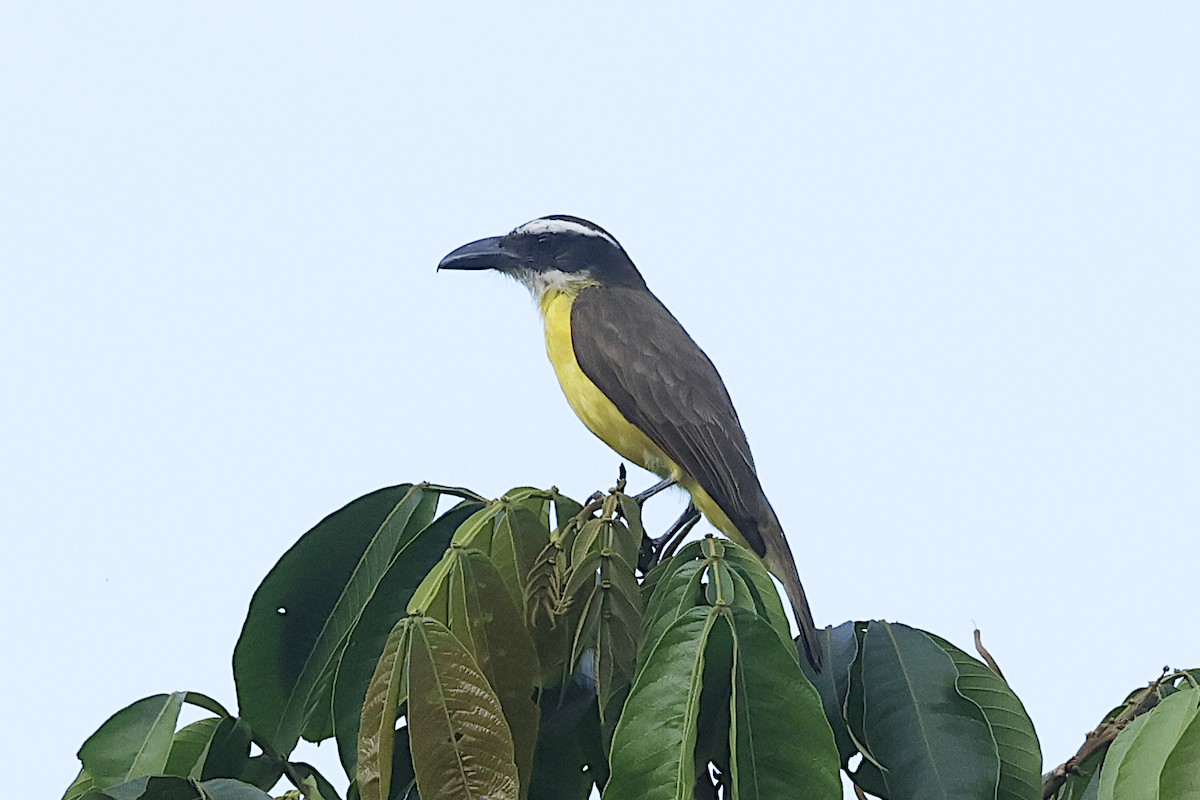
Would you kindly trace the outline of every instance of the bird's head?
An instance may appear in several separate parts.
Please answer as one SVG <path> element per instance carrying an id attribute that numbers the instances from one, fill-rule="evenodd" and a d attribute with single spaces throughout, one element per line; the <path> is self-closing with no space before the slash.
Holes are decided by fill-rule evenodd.
<path id="1" fill-rule="evenodd" d="M 580 218 L 566 215 L 554 215 L 536 219 L 519 226 L 504 236 L 485 238 L 462 246 L 447 255 L 438 265 L 438 269 L 469 270 L 494 269 L 523 283 L 538 298 L 549 289 L 565 289 L 593 285 L 645 288 L 645 282 L 628 256 L 616 239 L 596 224 Z"/>

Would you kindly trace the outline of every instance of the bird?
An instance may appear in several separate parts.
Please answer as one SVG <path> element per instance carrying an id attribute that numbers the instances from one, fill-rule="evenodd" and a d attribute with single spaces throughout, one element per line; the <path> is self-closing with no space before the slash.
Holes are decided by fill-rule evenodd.
<path id="1" fill-rule="evenodd" d="M 568 403 L 587 428 L 624 458 L 684 488 L 711 524 L 731 540 L 751 549 L 783 584 L 799 629 L 806 656 L 815 670 L 821 671 L 821 653 L 808 601 L 783 528 L 762 487 L 744 430 L 723 381 L 710 359 L 651 290 L 627 253 L 614 236 L 594 223 L 572 215 L 550 215 L 524 223 L 504 235 L 485 238 L 460 246 L 441 259 L 437 270 L 493 270 L 521 282 L 530 292 L 543 318 L 546 350 Z"/>

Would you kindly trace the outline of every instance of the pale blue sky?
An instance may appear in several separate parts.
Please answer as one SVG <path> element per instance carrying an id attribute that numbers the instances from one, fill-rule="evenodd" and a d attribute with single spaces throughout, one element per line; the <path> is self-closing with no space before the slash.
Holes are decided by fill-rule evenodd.
<path id="1" fill-rule="evenodd" d="M 966 647 L 976 623 L 1036 722 L 1049 768 L 1069 757 L 1101 715 L 1163 666 L 1200 666 L 1200 640 L 1190 622 L 1200 556 L 1200 99 L 1200 8 L 1193 3 L 818 3 L 734 4 L 7 2 L 0 14 L 0 485 L 6 558 L 3 686 L 12 797 L 54 796 L 74 777 L 76 747 L 109 713 L 148 693 L 193 688 L 234 704 L 229 660 L 251 592 L 280 554 L 322 516 L 369 490 L 410 479 L 463 484 L 493 496 L 516 484 L 556 485 L 579 498 L 611 484 L 618 459 L 576 421 L 557 389 L 525 291 L 495 276 L 434 273 L 438 258 L 458 245 L 547 213 L 576 213 L 609 228 L 722 371 L 748 431 L 765 485 L 789 533 L 820 624 L 880 616 L 932 630 Z M 338 779 L 332 747 L 313 758 Z M 678 497 L 653 512 L 665 524 L 679 508 Z"/>

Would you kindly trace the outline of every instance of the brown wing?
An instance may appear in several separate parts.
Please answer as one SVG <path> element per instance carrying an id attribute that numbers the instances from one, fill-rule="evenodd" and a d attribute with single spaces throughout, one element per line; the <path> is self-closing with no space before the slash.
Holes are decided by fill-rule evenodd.
<path id="1" fill-rule="evenodd" d="M 623 416 L 641 430 L 707 492 L 761 557 L 766 551 L 757 522 L 772 514 L 758 479 L 749 447 L 728 392 L 713 364 L 661 302 L 648 291 L 596 285 L 582 290 L 571 308 L 572 344 L 581 370 L 614 403 Z"/>

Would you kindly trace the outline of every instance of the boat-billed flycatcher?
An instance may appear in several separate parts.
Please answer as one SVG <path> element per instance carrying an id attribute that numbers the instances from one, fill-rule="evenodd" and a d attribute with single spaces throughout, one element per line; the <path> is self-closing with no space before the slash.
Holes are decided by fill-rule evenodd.
<path id="1" fill-rule="evenodd" d="M 588 428 L 623 457 L 663 477 L 675 480 L 689 492 L 696 507 L 727 537 L 750 548 L 783 583 L 799 626 L 809 661 L 819 670 L 820 659 L 814 624 L 796 566 L 779 521 L 762 489 L 746 438 L 729 395 L 714 365 L 664 305 L 653 294 L 618 241 L 597 225 L 573 216 L 555 215 L 527 222 L 504 236 L 481 239 L 454 250 L 440 262 L 439 269 L 474 270 L 493 269 L 518 280 L 530 290 L 544 319 L 547 352 L 569 404 Z"/>

